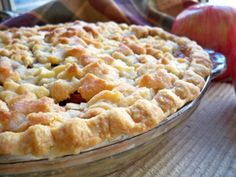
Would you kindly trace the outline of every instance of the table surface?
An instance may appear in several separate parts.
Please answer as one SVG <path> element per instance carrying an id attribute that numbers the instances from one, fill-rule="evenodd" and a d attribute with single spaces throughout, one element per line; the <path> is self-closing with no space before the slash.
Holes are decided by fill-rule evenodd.
<path id="1" fill-rule="evenodd" d="M 153 176 L 162 177 L 175 177 L 179 176 L 188 177 L 202 176 L 211 177 L 236 177 L 236 97 L 232 85 L 228 83 L 213 83 L 204 97 L 200 105 L 190 118 L 164 135 L 165 137 L 157 147 L 141 159 L 125 169 L 114 173 L 109 177 L 139 177 L 144 176 L 149 177 Z"/>

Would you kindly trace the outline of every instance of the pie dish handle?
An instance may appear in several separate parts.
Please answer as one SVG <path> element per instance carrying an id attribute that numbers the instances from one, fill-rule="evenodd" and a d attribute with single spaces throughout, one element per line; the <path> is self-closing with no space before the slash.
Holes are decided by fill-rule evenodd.
<path id="1" fill-rule="evenodd" d="M 213 79 L 220 75 L 221 74 L 225 71 L 227 67 L 226 60 L 225 56 L 222 54 L 214 51 L 210 49 L 205 49 L 206 51 L 210 56 L 210 58 L 213 64 L 213 66 L 211 74 L 211 79 Z"/>

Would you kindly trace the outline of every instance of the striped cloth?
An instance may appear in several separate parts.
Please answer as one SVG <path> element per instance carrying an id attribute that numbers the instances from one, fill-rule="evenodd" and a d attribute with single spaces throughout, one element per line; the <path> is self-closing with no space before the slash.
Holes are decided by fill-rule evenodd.
<path id="1" fill-rule="evenodd" d="M 170 30 L 172 24 L 174 20 L 174 16 L 178 14 L 182 10 L 190 5 L 194 4 L 197 2 L 186 0 L 62 0 L 58 1 L 53 1 L 30 12 L 28 12 L 19 16 L 5 21 L 0 25 L 0 29 L 5 29 L 11 27 L 30 26 L 47 24 L 51 23 L 52 24 L 71 21 L 76 20 L 83 20 L 88 22 L 105 21 L 114 21 L 119 23 L 124 22 L 130 24 L 149 25 L 154 26 L 158 26 L 162 27 L 166 30 Z"/>

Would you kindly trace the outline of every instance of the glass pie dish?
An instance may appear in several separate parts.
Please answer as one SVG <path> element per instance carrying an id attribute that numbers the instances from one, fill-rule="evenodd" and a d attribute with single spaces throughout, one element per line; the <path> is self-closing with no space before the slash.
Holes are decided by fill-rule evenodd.
<path id="1" fill-rule="evenodd" d="M 0 156 L 0 176 L 49 176 L 47 177 L 56 176 L 60 177 L 69 176 L 102 176 L 113 172 L 127 166 L 143 156 L 155 147 L 162 139 L 162 135 L 175 126 L 187 119 L 192 114 L 199 104 L 207 89 L 212 79 L 224 71 L 226 67 L 225 57 L 222 55 L 211 50 L 207 50 L 213 63 L 213 69 L 211 75 L 206 79 L 206 83 L 201 92 L 200 96 L 195 100 L 190 102 L 184 106 L 175 113 L 170 116 L 157 126 L 154 128 L 144 133 L 131 137 L 120 137 L 115 140 L 84 151 L 77 155 L 68 155 L 63 157 L 52 159 L 38 159 L 27 156 L 23 157 L 7 156 Z"/>

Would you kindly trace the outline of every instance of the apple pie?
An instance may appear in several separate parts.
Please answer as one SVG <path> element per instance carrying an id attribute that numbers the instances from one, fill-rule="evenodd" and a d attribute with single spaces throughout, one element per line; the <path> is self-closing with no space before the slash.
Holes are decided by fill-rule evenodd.
<path id="1" fill-rule="evenodd" d="M 195 42 L 183 37 L 179 37 L 166 32 L 160 28 L 155 27 L 121 24 L 110 22 L 87 23 L 82 21 L 76 21 L 62 24 L 30 27 L 12 28 L 0 32 L 0 144 L 0 155 L 32 155 L 38 157 L 56 157 L 68 154 L 74 154 L 86 149 L 91 148 L 105 141 L 111 141 L 122 136 L 133 136 L 151 129 L 155 127 L 163 120 L 189 102 L 197 98 L 205 83 L 205 79 L 211 72 L 212 64 L 207 53 Z"/>

